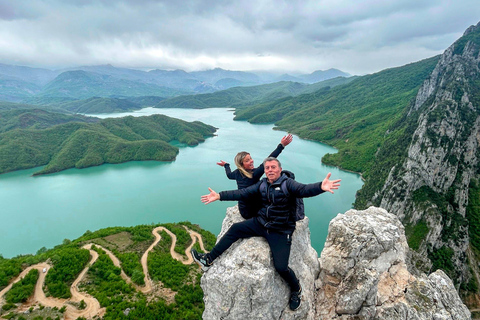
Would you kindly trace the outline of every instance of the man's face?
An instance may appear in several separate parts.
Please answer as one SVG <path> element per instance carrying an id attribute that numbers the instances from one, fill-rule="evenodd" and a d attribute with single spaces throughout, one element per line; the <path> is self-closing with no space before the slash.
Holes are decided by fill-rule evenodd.
<path id="1" fill-rule="evenodd" d="M 275 181 L 279 178 L 281 174 L 282 168 L 279 166 L 277 161 L 271 160 L 273 161 L 269 161 L 265 162 L 264 166 L 265 174 L 269 182 L 271 183 Z"/>

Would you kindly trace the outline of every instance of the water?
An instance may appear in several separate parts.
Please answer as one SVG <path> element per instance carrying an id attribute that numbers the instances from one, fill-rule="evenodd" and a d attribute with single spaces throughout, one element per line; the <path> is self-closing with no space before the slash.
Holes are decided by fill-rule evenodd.
<path id="1" fill-rule="evenodd" d="M 194 147 L 182 146 L 175 162 L 134 162 L 81 169 L 72 169 L 49 175 L 32 176 L 39 168 L 19 171 L 0 175 L 0 236 L 0 254 L 7 258 L 22 254 L 34 253 L 42 247 L 50 248 L 61 243 L 65 239 L 76 239 L 88 230 L 92 231 L 111 226 L 130 226 L 142 224 L 177 222 L 188 220 L 215 234 L 219 233 L 227 206 L 233 206 L 235 202 L 217 202 L 207 205 L 201 203 L 200 196 L 208 193 L 208 186 L 217 191 L 236 189 L 236 181 L 227 179 L 223 168 L 215 164 L 220 160 L 226 160 L 234 169 L 233 158 L 237 152 L 244 150 L 250 152 L 257 166 L 277 145 L 286 132 L 272 130 L 273 125 L 252 125 L 246 122 L 233 121 L 233 112 L 225 109 L 161 109 L 147 108 L 129 114 L 136 116 L 160 113 L 189 121 L 199 120 L 219 128 L 215 136 Z M 361 188 L 362 182 L 358 175 L 323 165 L 320 158 L 325 154 L 335 152 L 333 148 L 319 143 L 303 140 L 295 136 L 292 143 L 279 156 L 283 168 L 294 172 L 298 181 L 308 183 L 322 180 L 328 172 L 332 172 L 332 179 L 342 178 L 340 189 L 333 194 L 327 193 L 305 200 L 306 214 L 310 219 L 312 245 L 320 253 L 326 238 L 329 220 L 351 208 L 357 190 Z M 115 114 L 107 116 L 119 117 L 127 114 Z"/>

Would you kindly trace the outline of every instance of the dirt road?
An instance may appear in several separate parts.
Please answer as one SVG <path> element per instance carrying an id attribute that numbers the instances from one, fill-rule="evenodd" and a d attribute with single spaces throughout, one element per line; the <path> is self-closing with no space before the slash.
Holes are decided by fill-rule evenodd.
<path id="1" fill-rule="evenodd" d="M 91 257 L 89 264 L 85 267 L 73 283 L 70 289 L 72 296 L 70 299 L 59 299 L 51 297 L 46 297 L 43 288 L 45 282 L 45 278 L 51 266 L 45 262 L 34 265 L 27 268 L 6 287 L 0 293 L 0 306 L 5 303 L 4 298 L 5 294 L 10 290 L 13 284 L 19 281 L 27 275 L 30 270 L 35 269 L 39 271 L 39 278 L 37 282 L 33 296 L 25 303 L 17 308 L 17 313 L 26 310 L 32 306 L 40 304 L 47 307 L 54 307 L 61 308 L 66 305 L 66 310 L 64 314 L 65 320 L 73 320 L 79 317 L 92 318 L 96 316 L 103 316 L 107 310 L 101 307 L 99 303 L 95 298 L 88 294 L 78 290 L 78 285 L 83 279 L 91 266 L 95 263 L 99 256 L 97 252 L 91 249 L 92 245 L 100 248 L 105 251 L 112 261 L 115 266 L 121 268 L 121 263 L 119 259 L 109 250 L 97 244 L 90 243 L 83 246 L 82 248 L 89 250 Z M 189 251 L 198 240 L 201 250 L 205 251 L 201 235 L 185 227 L 191 236 L 192 242 L 185 252 L 187 260 L 181 255 L 174 251 L 177 239 L 175 235 L 169 230 L 163 227 L 157 227 L 151 231 L 155 237 L 154 241 L 141 257 L 141 263 L 144 274 L 145 285 L 142 287 L 133 283 L 130 277 L 121 269 L 121 276 L 126 282 L 131 284 L 139 291 L 145 294 L 152 292 L 152 282 L 149 275 L 147 262 L 149 253 L 158 243 L 161 239 L 159 232 L 164 231 L 171 237 L 172 241 L 170 252 L 173 258 L 185 264 L 191 264 L 193 260 Z M 78 309 L 71 303 L 78 304 L 82 300 L 86 303 L 86 309 Z"/>

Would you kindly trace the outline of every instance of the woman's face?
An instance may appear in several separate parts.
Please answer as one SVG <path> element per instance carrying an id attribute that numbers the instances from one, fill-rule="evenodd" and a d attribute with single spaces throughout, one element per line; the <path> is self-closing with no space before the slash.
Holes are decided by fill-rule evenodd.
<path id="1" fill-rule="evenodd" d="M 253 170 L 254 168 L 254 162 L 250 155 L 251 154 L 247 154 L 243 160 L 243 165 L 244 169 L 249 170 Z"/>

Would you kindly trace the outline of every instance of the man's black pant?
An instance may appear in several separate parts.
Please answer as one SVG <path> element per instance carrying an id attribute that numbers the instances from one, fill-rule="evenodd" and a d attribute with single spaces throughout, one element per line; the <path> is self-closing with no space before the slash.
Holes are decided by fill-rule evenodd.
<path id="1" fill-rule="evenodd" d="M 292 291 L 299 291 L 300 289 L 299 282 L 295 274 L 288 266 L 288 262 L 290 254 L 291 242 L 292 242 L 291 235 L 277 232 L 266 229 L 256 218 L 252 218 L 245 221 L 233 224 L 226 233 L 215 246 L 209 254 L 211 261 L 215 260 L 220 255 L 239 239 L 248 238 L 255 236 L 260 236 L 266 239 L 270 247 L 272 253 L 275 269 L 280 275 L 289 285 Z"/>

